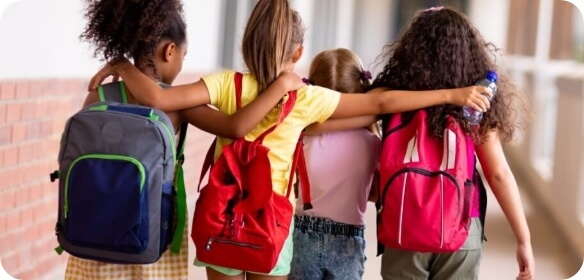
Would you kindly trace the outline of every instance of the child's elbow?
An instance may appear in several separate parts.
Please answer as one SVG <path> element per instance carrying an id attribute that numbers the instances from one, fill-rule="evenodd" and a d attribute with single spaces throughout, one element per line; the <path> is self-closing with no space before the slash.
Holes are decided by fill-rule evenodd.
<path id="1" fill-rule="evenodd" d="M 507 168 L 500 168 L 498 169 L 493 171 L 488 174 L 487 179 L 488 182 L 491 187 L 506 186 L 515 179 L 511 170 Z"/>
<path id="2" fill-rule="evenodd" d="M 229 130 L 229 138 L 231 138 L 236 139 L 245 137 L 249 130 L 244 127 L 236 122 Z"/>

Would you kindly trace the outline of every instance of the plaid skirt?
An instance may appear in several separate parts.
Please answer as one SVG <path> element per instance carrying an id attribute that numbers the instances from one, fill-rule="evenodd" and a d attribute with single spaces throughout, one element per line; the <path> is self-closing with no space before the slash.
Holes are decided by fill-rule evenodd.
<path id="1" fill-rule="evenodd" d="M 169 249 L 165 252 L 157 262 L 145 265 L 132 265 L 112 264 L 78 258 L 73 256 L 69 256 L 65 276 L 66 280 L 127 280 L 186 280 L 188 276 L 188 230 L 185 226 L 180 252 L 178 255 L 172 254 Z"/>

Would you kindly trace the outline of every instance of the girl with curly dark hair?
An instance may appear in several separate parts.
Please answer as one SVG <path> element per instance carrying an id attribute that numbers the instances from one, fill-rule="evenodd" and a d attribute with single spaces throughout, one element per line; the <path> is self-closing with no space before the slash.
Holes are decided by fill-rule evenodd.
<path id="1" fill-rule="evenodd" d="M 117 57 L 132 57 L 137 68 L 152 80 L 171 85 L 181 70 L 187 47 L 186 25 L 183 20 L 181 2 L 177 0 L 88 0 L 85 17 L 88 21 L 86 28 L 80 37 L 96 46 L 95 55 L 105 60 Z M 182 237 L 181 248 L 178 255 L 167 250 L 157 262 L 145 265 L 119 264 L 106 263 L 70 256 L 66 270 L 66 279 L 141 279 L 172 280 L 187 279 L 188 267 L 188 231 L 185 230 Z M 241 137 L 257 125 L 260 121 L 283 96 L 285 92 L 266 90 L 264 94 L 255 101 L 231 116 L 205 106 L 196 110 L 166 111 L 176 130 L 182 122 L 188 122 L 210 133 L 231 138 Z M 86 98 L 84 106 L 100 101 L 98 90 L 92 90 Z M 130 90 L 128 94 L 128 103 L 137 103 Z"/>
<path id="2" fill-rule="evenodd" d="M 382 71 L 373 82 L 373 87 L 407 90 L 425 90 L 464 87 L 472 84 L 484 78 L 489 70 L 501 72 L 493 60 L 493 46 L 486 43 L 478 31 L 464 15 L 452 9 L 439 7 L 425 10 L 417 14 L 409 27 L 397 41 L 385 47 L 383 57 L 387 59 L 387 63 Z M 428 108 L 427 125 L 435 137 L 442 137 L 447 114 L 452 115 L 461 125 L 464 131 L 472 136 L 475 144 L 477 157 L 481 164 L 485 176 L 503 211 L 515 235 L 517 244 L 518 279 L 534 279 L 534 259 L 531 246 L 529 229 L 525 217 L 517 184 L 504 155 L 501 143 L 512 140 L 513 134 L 519 126 L 516 118 L 519 110 L 524 108 L 520 94 L 506 75 L 499 73 L 498 92 L 491 101 L 491 109 L 484 113 L 482 121 L 478 127 L 474 127 L 464 118 L 460 107 L 449 105 L 441 105 Z M 483 233 L 479 217 L 484 214 L 478 209 L 479 203 L 474 204 L 469 236 L 462 248 L 455 253 L 423 253 L 386 248 L 382 258 L 382 279 L 477 279 L 483 246 Z M 390 114 L 382 117 L 384 132 L 387 127 Z M 474 201 L 480 200 L 477 191 Z"/>

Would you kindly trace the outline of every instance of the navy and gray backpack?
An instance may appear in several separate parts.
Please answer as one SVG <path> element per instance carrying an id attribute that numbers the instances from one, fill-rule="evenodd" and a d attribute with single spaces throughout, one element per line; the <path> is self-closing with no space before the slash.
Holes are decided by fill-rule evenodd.
<path id="1" fill-rule="evenodd" d="M 77 257 L 110 263 L 133 264 L 146 264 L 156 262 L 170 245 L 172 253 L 179 253 L 186 219 L 186 197 L 182 172 L 183 154 L 187 123 L 181 125 L 179 141 L 176 146 L 173 126 L 166 113 L 150 107 L 128 104 L 123 82 L 115 82 L 98 87 L 100 102 L 88 105 L 70 118 L 66 124 L 62 139 L 58 158 L 59 170 L 50 175 L 52 182 L 59 177 L 59 199 L 58 220 L 55 228 L 59 246 L 56 250 L 60 254 L 63 250 Z"/>

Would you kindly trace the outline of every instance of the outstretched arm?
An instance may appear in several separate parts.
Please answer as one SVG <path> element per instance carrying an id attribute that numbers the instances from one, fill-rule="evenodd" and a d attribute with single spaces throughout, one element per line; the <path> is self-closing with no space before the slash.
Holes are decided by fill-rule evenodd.
<path id="1" fill-rule="evenodd" d="M 264 117 L 279 103 L 287 88 L 298 88 L 304 86 L 301 79 L 291 80 L 281 79 L 277 79 L 253 101 L 231 115 L 220 112 L 207 106 L 200 106 L 181 111 L 181 115 L 184 120 L 207 132 L 223 137 L 232 138 L 239 138 L 243 137 L 259 124 Z M 286 85 L 288 80 L 296 84 L 290 85 Z M 289 73 L 282 73 L 281 75 L 289 75 Z"/>
<path id="2" fill-rule="evenodd" d="M 534 260 L 530 238 L 530 234 L 516 181 L 508 164 L 502 148 L 498 133 L 494 131 L 489 133 L 488 138 L 486 142 L 476 147 L 476 152 L 484 173 L 489 185 L 509 223 L 515 235 L 517 243 L 517 257 L 519 268 L 519 274 L 517 279 L 532 279 L 534 276 Z"/>
<path id="3" fill-rule="evenodd" d="M 403 112 L 444 104 L 452 104 L 460 106 L 470 106 L 476 110 L 486 111 L 490 105 L 488 98 L 482 94 L 484 93 L 490 96 L 491 92 L 488 88 L 480 86 L 473 86 L 464 88 L 423 91 L 413 91 L 393 90 L 370 94 L 342 94 L 340 101 L 336 109 L 330 118 L 343 118 L 364 115 L 374 115 Z"/>
<path id="4" fill-rule="evenodd" d="M 419 91 L 389 90 L 381 88 L 370 91 L 373 94 L 351 93 L 341 94 L 340 100 L 335 110 L 329 118 L 344 118 L 367 115 L 376 115 L 409 111 L 444 104 L 451 104 L 461 106 L 469 106 L 476 110 L 485 111 L 490 107 L 489 98 L 492 94 L 491 90 L 482 86 L 472 86 L 463 88 Z"/>
<path id="5" fill-rule="evenodd" d="M 170 87 L 171 88 L 162 88 L 154 81 L 138 69 L 126 59 L 120 59 L 105 65 L 90 81 L 88 85 L 90 91 L 95 89 L 109 76 L 118 76 L 123 78 L 125 84 L 135 98 L 142 104 L 148 106 L 157 108 L 164 111 L 176 111 L 211 103 L 209 93 L 205 83 L 201 80 L 194 83 Z"/>

